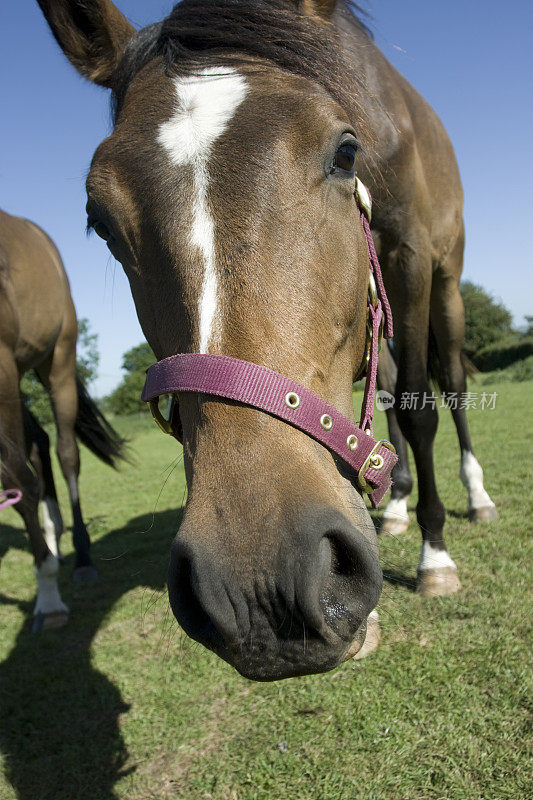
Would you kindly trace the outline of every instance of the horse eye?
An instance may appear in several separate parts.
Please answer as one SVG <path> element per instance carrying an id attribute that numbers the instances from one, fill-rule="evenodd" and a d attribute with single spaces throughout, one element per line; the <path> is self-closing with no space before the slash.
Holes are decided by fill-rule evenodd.
<path id="1" fill-rule="evenodd" d="M 356 156 L 357 150 L 356 145 L 350 142 L 346 142 L 341 144 L 336 153 L 333 161 L 331 173 L 338 172 L 353 174 L 355 167 Z"/>
<path id="2" fill-rule="evenodd" d="M 99 221 L 95 221 L 91 226 L 97 235 L 101 238 L 107 242 L 112 238 L 111 233 L 106 225 Z"/>

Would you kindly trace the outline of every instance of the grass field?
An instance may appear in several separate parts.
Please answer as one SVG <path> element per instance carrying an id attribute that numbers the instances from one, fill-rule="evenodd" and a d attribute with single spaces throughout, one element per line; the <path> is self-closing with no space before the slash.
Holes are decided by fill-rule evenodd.
<path id="1" fill-rule="evenodd" d="M 468 413 L 477 454 L 484 468 L 487 487 L 499 509 L 501 519 L 484 527 L 470 525 L 466 518 L 466 496 L 458 478 L 458 448 L 450 416 L 442 412 L 436 448 L 439 488 L 448 513 L 446 541 L 460 571 L 463 592 L 451 597 L 423 600 L 412 591 L 421 540 L 414 519 L 415 494 L 410 502 L 413 524 L 400 539 L 380 542 L 386 579 L 380 607 L 383 636 L 381 650 L 364 661 L 347 663 L 331 673 L 270 684 L 254 684 L 239 677 L 230 667 L 183 636 L 168 609 L 165 581 L 169 545 L 179 523 L 185 490 L 183 471 L 174 443 L 146 420 L 134 420 L 128 428 L 138 463 L 114 474 L 84 451 L 81 491 L 101 580 L 94 585 L 73 585 L 70 534 L 64 536 L 67 558 L 61 574 L 62 595 L 72 610 L 68 627 L 32 637 L 29 624 L 34 597 L 32 563 L 18 517 L 12 510 L 2 513 L 0 545 L 0 749 L 3 762 L 0 800 L 179 800 L 474 800 L 525 800 L 533 797 L 528 749 L 528 690 L 530 686 L 531 609 L 528 596 L 531 573 L 529 534 L 532 526 L 530 451 L 533 383 L 498 384 L 496 409 Z M 58 481 L 65 518 L 69 519 L 63 482 Z M 384 433 L 384 414 L 378 414 L 378 429 Z"/>

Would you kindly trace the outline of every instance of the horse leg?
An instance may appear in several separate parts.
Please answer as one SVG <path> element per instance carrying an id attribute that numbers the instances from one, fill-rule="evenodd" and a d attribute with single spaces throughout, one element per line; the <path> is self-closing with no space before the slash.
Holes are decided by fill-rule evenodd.
<path id="1" fill-rule="evenodd" d="M 57 498 L 56 490 L 50 456 L 50 441 L 48 435 L 28 408 L 23 403 L 23 415 L 24 425 L 27 441 L 27 451 L 29 460 L 34 468 L 38 478 L 40 491 L 40 507 L 42 516 L 45 540 L 51 552 L 62 561 L 62 556 L 60 549 L 60 538 L 64 529 L 64 525 Z"/>
<path id="2" fill-rule="evenodd" d="M 0 349 L 0 363 L 3 367 L 0 371 L 0 452 L 2 485 L 6 488 L 19 488 L 22 492 L 22 498 L 15 508 L 22 517 L 29 537 L 34 560 L 34 566 L 38 589 L 36 603 L 34 610 L 34 632 L 43 628 L 58 627 L 66 623 L 68 616 L 68 609 L 61 599 L 57 582 L 59 565 L 57 557 L 48 548 L 39 523 L 38 512 L 39 491 L 38 480 L 27 463 L 19 383 L 18 371 L 10 350 Z"/>
<path id="3" fill-rule="evenodd" d="M 447 393 L 455 393 L 458 398 L 463 397 L 466 390 L 466 372 L 461 356 L 461 350 L 464 338 L 465 323 L 464 307 L 459 288 L 459 278 L 461 270 L 462 246 L 459 253 L 452 253 L 452 266 L 459 259 L 459 269 L 452 270 L 448 264 L 446 270 L 440 269 L 435 272 L 431 298 L 431 326 L 436 339 L 441 369 L 439 380 L 443 391 Z M 461 454 L 460 478 L 467 491 L 468 497 L 468 513 L 470 521 L 478 522 L 496 519 L 498 515 L 495 505 L 483 486 L 483 471 L 473 452 L 464 405 L 459 401 L 456 407 L 452 407 L 451 411 L 457 432 Z"/>
<path id="4" fill-rule="evenodd" d="M 418 591 L 425 596 L 453 593 L 460 588 L 457 568 L 447 551 L 443 534 L 445 512 L 436 487 L 433 456 L 433 444 L 438 424 L 438 414 L 427 377 L 427 360 L 431 279 L 431 261 L 429 244 L 415 242 L 405 247 L 391 271 L 393 310 L 398 323 L 395 332 L 395 350 L 398 366 L 395 407 L 399 426 L 412 449 L 417 471 L 419 497 L 416 510 L 418 523 L 422 533 L 422 547 L 417 573 Z"/>
<path id="5" fill-rule="evenodd" d="M 76 329 L 65 334 L 61 334 L 56 344 L 50 363 L 39 368 L 39 374 L 44 384 L 50 393 L 57 431 L 57 453 L 61 468 L 69 491 L 73 520 L 73 541 L 75 552 L 75 566 L 72 580 L 95 580 L 98 575 L 90 556 L 90 538 L 83 518 L 80 501 L 78 483 L 80 467 L 79 451 L 75 433 L 75 426 L 78 408 L 77 392 L 75 375 L 76 365 Z"/>
<path id="6" fill-rule="evenodd" d="M 407 443 L 401 432 L 394 407 L 386 407 L 387 420 L 390 440 L 395 447 L 398 459 L 391 476 L 393 482 L 390 499 L 384 511 L 380 530 L 382 534 L 395 536 L 407 531 L 409 524 L 409 518 L 407 508 L 407 499 L 412 490 L 413 482 L 409 467 Z M 397 377 L 397 367 L 385 341 L 381 347 L 378 369 L 378 386 L 394 397 L 395 393 Z"/>

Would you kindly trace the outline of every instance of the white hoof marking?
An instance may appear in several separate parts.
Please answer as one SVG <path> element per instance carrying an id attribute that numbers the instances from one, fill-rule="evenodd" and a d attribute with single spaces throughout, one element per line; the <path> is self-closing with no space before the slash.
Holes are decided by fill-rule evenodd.
<path id="1" fill-rule="evenodd" d="M 60 537 L 63 531 L 63 524 L 61 515 L 57 501 L 49 497 L 45 497 L 40 504 L 43 522 L 44 536 L 47 545 L 52 554 L 57 557 L 61 557 L 60 547 L 59 545 Z"/>
<path id="2" fill-rule="evenodd" d="M 471 451 L 463 451 L 461 460 L 460 475 L 461 481 L 467 490 L 468 496 L 468 510 L 471 511 L 480 508 L 493 507 L 495 505 L 484 488 L 483 483 L 483 471 L 479 463 Z"/>
<path id="3" fill-rule="evenodd" d="M 46 615 L 60 612 L 68 614 L 68 608 L 61 599 L 57 583 L 58 565 L 58 561 L 56 556 L 49 554 L 39 567 L 35 567 L 35 571 L 38 587 L 37 599 L 34 611 L 34 615 L 42 614 Z"/>
<path id="4" fill-rule="evenodd" d="M 457 569 L 455 562 L 451 558 L 446 550 L 433 548 L 429 542 L 424 541 L 422 545 L 419 564 L 418 565 L 418 571 L 422 572 L 447 568 Z"/>
<path id="5" fill-rule="evenodd" d="M 390 519 L 395 521 L 409 523 L 409 517 L 407 509 L 407 498 L 391 498 L 386 507 L 383 514 L 383 519 Z"/>

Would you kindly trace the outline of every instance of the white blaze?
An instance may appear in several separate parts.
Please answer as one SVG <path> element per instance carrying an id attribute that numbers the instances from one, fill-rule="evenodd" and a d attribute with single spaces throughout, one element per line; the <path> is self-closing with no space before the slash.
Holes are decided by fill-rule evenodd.
<path id="1" fill-rule="evenodd" d="M 196 75 L 174 78 L 177 101 L 176 109 L 171 119 L 161 125 L 158 139 L 175 165 L 190 165 L 193 169 L 193 222 L 189 237 L 190 245 L 201 253 L 204 264 L 204 275 L 199 302 L 199 353 L 207 352 L 218 307 L 218 284 L 215 266 L 215 228 L 207 199 L 209 180 L 208 164 L 215 141 L 221 136 L 247 92 L 247 82 L 235 69 L 220 67 L 207 69 Z"/>

